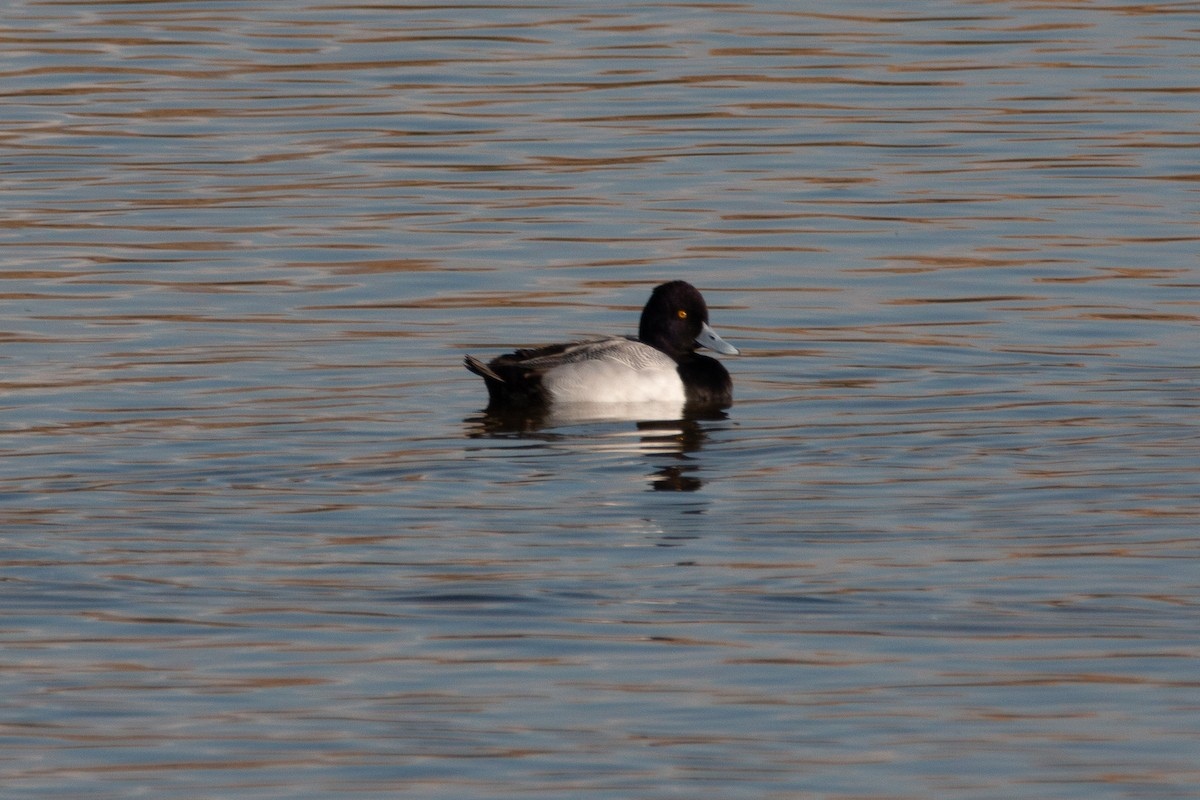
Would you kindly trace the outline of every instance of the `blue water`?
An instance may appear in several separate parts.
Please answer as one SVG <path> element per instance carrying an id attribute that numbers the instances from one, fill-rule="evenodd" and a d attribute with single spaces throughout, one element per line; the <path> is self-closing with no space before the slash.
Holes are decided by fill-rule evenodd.
<path id="1" fill-rule="evenodd" d="M 5 797 L 306 798 L 331 796 L 485 798 L 1194 798 L 1200 782 L 1197 709 L 1200 324 L 1196 85 L 1200 10 L 1195 4 L 1085 7 L 984 3 L 819 3 L 438 5 L 16 2 L 0 12 L 0 166 L 0 786 Z M 681 276 L 705 291 L 715 328 L 744 354 L 723 360 L 735 379 L 736 404 L 721 419 L 496 425 L 461 358 L 599 333 L 632 333 L 651 286 Z"/>

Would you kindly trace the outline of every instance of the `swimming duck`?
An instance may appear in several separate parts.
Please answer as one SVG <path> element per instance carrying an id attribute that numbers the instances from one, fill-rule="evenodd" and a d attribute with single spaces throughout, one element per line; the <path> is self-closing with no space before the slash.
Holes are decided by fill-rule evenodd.
<path id="1" fill-rule="evenodd" d="M 500 356 L 486 364 L 469 354 L 465 358 L 465 368 L 484 379 L 489 395 L 489 410 L 531 408 L 571 403 L 605 404 L 672 403 L 700 409 L 723 409 L 732 404 L 732 382 L 728 372 L 716 359 L 694 352 L 699 345 L 723 354 L 736 355 L 740 351 L 720 338 L 708 324 L 708 309 L 700 292 L 687 282 L 678 280 L 656 286 L 642 312 L 637 338 L 614 336 L 521 350 Z"/>

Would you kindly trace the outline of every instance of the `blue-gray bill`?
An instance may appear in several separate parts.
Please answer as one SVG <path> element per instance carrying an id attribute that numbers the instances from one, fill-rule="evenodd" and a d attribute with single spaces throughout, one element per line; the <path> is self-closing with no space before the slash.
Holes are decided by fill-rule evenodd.
<path id="1" fill-rule="evenodd" d="M 696 337 L 695 341 L 699 344 L 721 354 L 730 355 L 737 355 L 741 352 L 735 347 L 722 339 L 707 323 L 703 323 L 700 334 Z"/>

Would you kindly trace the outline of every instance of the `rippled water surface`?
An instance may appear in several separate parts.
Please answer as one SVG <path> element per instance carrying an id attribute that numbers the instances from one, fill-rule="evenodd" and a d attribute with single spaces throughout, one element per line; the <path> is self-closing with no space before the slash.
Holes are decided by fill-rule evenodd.
<path id="1" fill-rule="evenodd" d="M 1200 3 L 854 2 L 419 4 L 16 0 L 0 11 L 0 775 L 4 797 L 313 798 L 332 796 L 654 798 L 1195 798 L 1200 779 L 1200 369 Z M 486 393 L 460 359 L 594 333 L 631 333 L 651 286 L 681 276 L 706 292 L 715 328 L 744 352 L 727 358 L 737 402 L 721 419 L 500 422 L 481 413 Z"/>

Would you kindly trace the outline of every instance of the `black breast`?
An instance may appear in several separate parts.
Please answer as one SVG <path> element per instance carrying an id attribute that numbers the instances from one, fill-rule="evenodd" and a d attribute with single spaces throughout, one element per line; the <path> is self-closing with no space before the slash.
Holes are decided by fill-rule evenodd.
<path id="1" fill-rule="evenodd" d="M 686 402 L 690 408 L 723 409 L 732 405 L 732 382 L 728 372 L 718 360 L 692 352 L 679 360 L 678 369 L 684 386 Z"/>

